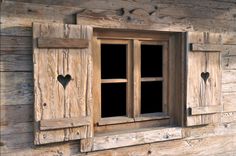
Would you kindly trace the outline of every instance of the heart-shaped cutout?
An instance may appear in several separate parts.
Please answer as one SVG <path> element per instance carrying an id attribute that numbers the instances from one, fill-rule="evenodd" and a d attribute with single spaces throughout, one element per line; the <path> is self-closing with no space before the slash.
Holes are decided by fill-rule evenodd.
<path id="1" fill-rule="evenodd" d="M 206 83 L 207 79 L 209 78 L 210 74 L 209 72 L 203 72 L 202 71 L 201 76 L 205 83 Z"/>
<path id="2" fill-rule="evenodd" d="M 61 84 L 64 88 L 64 90 L 70 81 L 71 79 L 71 77 L 68 73 L 66 76 L 60 75 L 58 75 L 57 79 Z"/>

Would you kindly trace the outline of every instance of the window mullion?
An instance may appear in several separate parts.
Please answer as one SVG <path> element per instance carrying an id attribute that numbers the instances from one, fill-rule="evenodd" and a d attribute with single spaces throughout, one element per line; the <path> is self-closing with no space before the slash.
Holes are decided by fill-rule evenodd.
<path id="1" fill-rule="evenodd" d="M 141 112 L 141 44 L 139 40 L 133 40 L 133 91 L 134 99 L 133 106 L 134 110 L 133 115 L 135 117 L 139 117 Z"/>

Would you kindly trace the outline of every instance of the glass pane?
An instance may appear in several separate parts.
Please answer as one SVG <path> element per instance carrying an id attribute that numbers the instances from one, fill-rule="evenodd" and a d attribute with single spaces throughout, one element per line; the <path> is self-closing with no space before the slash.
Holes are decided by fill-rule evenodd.
<path id="1" fill-rule="evenodd" d="M 126 78 L 126 45 L 124 44 L 101 44 L 101 77 L 102 79 L 119 78 Z"/>
<path id="2" fill-rule="evenodd" d="M 162 57 L 163 49 L 162 45 L 141 45 L 141 77 L 162 77 L 163 59 Z"/>
<path id="3" fill-rule="evenodd" d="M 142 82 L 141 85 L 141 114 L 150 113 L 158 112 L 162 112 L 162 82 Z"/>
<path id="4" fill-rule="evenodd" d="M 101 96 L 101 103 L 102 107 L 101 116 L 104 117 L 124 116 L 126 116 L 126 84 L 124 83 L 115 83 L 113 84 L 102 84 L 101 91 L 102 89 Z"/>

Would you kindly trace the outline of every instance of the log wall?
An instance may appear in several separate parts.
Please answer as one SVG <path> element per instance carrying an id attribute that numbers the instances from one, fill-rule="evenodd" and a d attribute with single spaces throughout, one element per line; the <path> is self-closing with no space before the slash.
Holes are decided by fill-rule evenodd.
<path id="1" fill-rule="evenodd" d="M 143 0 L 59 0 L 55 1 L 51 0 L 2 0 L 1 5 L 1 31 L 0 64 L 0 78 L 1 86 L 0 90 L 1 130 L 0 155 L 94 155 L 101 155 L 105 156 L 116 155 L 133 155 L 131 156 L 141 155 L 236 155 L 236 4 L 235 0 Z M 84 10 L 94 10 L 94 9 L 114 12 L 119 15 L 125 11 L 130 14 L 142 12 L 142 17 L 139 22 L 150 22 L 145 20 L 151 18 L 151 21 L 173 29 L 187 31 L 202 31 L 212 33 L 220 36 L 223 50 L 221 57 L 221 63 L 223 71 L 222 86 L 222 101 L 224 110 L 221 114 L 221 124 L 187 128 L 183 130 L 184 139 L 129 147 L 90 153 L 79 153 L 79 141 L 75 141 L 64 143 L 41 146 L 33 146 L 33 100 L 32 43 L 32 22 L 39 22 L 48 23 L 52 22 L 72 24 L 76 24 L 76 14 L 82 12 L 85 14 Z"/>

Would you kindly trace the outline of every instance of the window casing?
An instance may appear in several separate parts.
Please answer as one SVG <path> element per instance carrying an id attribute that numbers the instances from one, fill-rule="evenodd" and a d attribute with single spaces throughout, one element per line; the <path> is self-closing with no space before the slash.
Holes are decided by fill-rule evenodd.
<path id="1" fill-rule="evenodd" d="M 175 52 L 177 48 L 173 41 L 173 33 L 143 32 L 130 31 L 126 32 L 117 30 L 109 31 L 102 29 L 96 29 L 94 33 L 93 42 L 93 59 L 95 69 L 94 72 L 94 94 L 96 94 L 94 102 L 94 124 L 95 134 L 109 132 L 132 129 L 147 128 L 161 126 L 170 126 L 179 124 L 174 114 L 180 114 L 177 112 L 174 113 L 170 112 L 174 109 L 173 102 L 174 101 L 173 95 L 175 91 L 175 83 L 176 77 L 173 73 L 177 72 L 175 68 Z M 153 105 L 151 101 L 156 100 Z M 152 96 L 153 100 L 149 100 Z"/>

